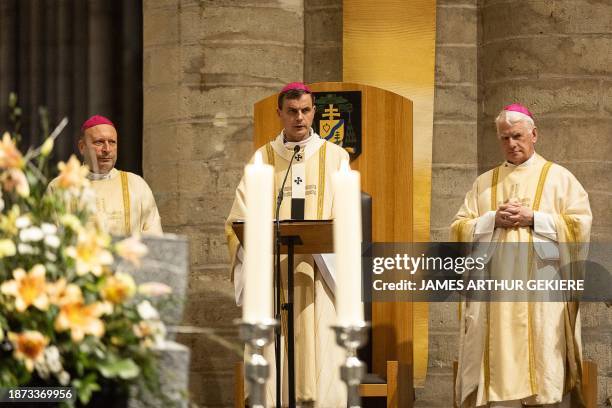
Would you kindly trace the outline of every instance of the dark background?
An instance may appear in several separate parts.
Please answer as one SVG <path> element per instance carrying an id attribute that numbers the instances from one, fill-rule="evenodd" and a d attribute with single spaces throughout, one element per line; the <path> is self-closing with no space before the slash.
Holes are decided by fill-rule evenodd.
<path id="1" fill-rule="evenodd" d="M 68 116 L 69 124 L 57 140 L 53 160 L 65 160 L 76 151 L 76 143 L 82 122 L 94 113 L 109 117 L 116 125 L 119 137 L 119 152 L 116 167 L 142 175 L 142 0 L 0 0 L 0 131 L 12 130 L 9 114 L 8 99 L 10 91 L 17 93 L 19 106 L 23 109 L 20 147 L 23 152 L 30 146 L 40 144 L 44 140 L 38 110 L 42 105 L 48 109 L 49 124 L 51 131 L 64 116 Z"/>

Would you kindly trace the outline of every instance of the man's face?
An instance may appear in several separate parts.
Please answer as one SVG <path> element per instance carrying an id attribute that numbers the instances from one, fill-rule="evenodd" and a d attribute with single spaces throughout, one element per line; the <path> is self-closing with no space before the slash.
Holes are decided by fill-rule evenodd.
<path id="1" fill-rule="evenodd" d="M 83 137 L 79 140 L 78 145 L 79 150 L 89 168 L 93 173 L 106 174 L 115 166 L 117 155 L 117 134 L 114 127 L 106 124 L 101 124 L 85 130 Z"/>
<path id="2" fill-rule="evenodd" d="M 282 109 L 276 109 L 285 131 L 284 134 L 287 141 L 298 142 L 308 137 L 315 113 L 315 109 L 312 103 L 312 98 L 310 94 L 302 94 L 299 99 L 287 99 L 283 100 Z"/>
<path id="3" fill-rule="evenodd" d="M 498 135 L 501 147 L 507 161 L 513 164 L 518 165 L 529 159 L 534 154 L 534 148 L 537 138 L 537 131 L 535 127 L 530 131 L 530 126 L 526 123 L 521 121 L 511 125 L 504 122 L 499 124 L 498 131 Z"/>

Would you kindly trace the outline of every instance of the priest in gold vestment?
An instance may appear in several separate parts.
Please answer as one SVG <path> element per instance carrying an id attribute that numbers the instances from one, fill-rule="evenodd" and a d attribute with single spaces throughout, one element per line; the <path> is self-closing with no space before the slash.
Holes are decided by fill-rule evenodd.
<path id="1" fill-rule="evenodd" d="M 450 229 L 454 240 L 480 245 L 514 242 L 527 243 L 533 250 L 530 256 L 523 254 L 509 254 L 507 246 L 499 245 L 495 247 L 492 261 L 507 268 L 510 263 L 513 276 L 522 278 L 545 275 L 572 261 L 574 254 L 558 243 L 588 243 L 592 217 L 587 194 L 576 178 L 566 169 L 543 158 L 534 151 L 538 135 L 532 115 L 525 106 L 514 104 L 505 107 L 496 118 L 497 134 L 506 161 L 499 166 L 479 176 L 468 193 Z M 582 407 L 581 384 L 581 357 L 580 316 L 578 303 L 566 302 L 466 302 L 462 305 L 459 362 L 455 392 L 460 407 L 493 407 L 497 408 L 529 406 L 548 407 Z M 554 250 L 546 252 L 539 243 L 546 243 Z"/>
<path id="2" fill-rule="evenodd" d="M 340 147 L 323 139 L 311 129 L 314 116 L 314 98 L 308 87 L 300 83 L 292 83 L 283 88 L 279 96 L 277 112 L 284 128 L 276 138 L 259 149 L 264 162 L 274 166 L 276 196 L 281 186 L 296 145 L 300 147 L 294 158 L 284 190 L 279 219 L 332 219 L 333 197 L 331 187 L 331 174 L 339 169 L 341 160 L 348 160 L 348 153 Z M 299 406 L 312 406 L 330 408 L 346 407 L 346 390 L 339 376 L 339 369 L 344 353 L 336 344 L 334 334 L 330 326 L 335 324 L 334 296 L 311 255 L 296 255 L 294 277 L 295 364 L 296 396 Z M 244 179 L 237 188 L 234 202 L 226 224 L 226 231 L 232 264 L 232 279 L 234 283 L 237 305 L 241 304 L 243 287 L 242 262 L 242 249 L 232 229 L 232 222 L 244 219 L 246 214 Z M 268 406 L 281 406 L 275 403 L 275 367 L 274 344 L 266 348 L 265 355 L 271 369 L 266 390 L 266 402 Z M 282 406 L 287 406 L 287 360 L 286 315 L 283 315 L 282 334 Z M 282 290 L 283 303 L 287 298 L 287 260 L 282 257 Z"/>
<path id="3" fill-rule="evenodd" d="M 90 170 L 87 177 L 90 181 L 90 185 L 95 194 L 97 220 L 105 231 L 113 235 L 149 234 L 162 235 L 161 221 L 152 191 L 144 179 L 133 173 L 118 170 L 114 168 L 117 157 L 117 134 L 114 124 L 107 118 L 95 114 L 82 124 L 78 145 L 79 151 Z M 51 181 L 49 188 L 54 190 L 57 179 Z"/>

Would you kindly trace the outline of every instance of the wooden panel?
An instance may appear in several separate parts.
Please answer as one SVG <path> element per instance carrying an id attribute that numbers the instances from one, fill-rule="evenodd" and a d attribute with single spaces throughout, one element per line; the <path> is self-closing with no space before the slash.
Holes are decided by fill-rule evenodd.
<path id="1" fill-rule="evenodd" d="M 429 242 L 431 187 L 431 167 L 433 124 L 436 16 L 436 0 L 343 0 L 343 81 L 366 84 L 386 89 L 413 101 L 414 125 L 413 172 L 413 201 L 412 236 L 415 242 Z M 428 346 L 428 305 L 424 303 L 413 303 L 414 361 L 415 386 L 422 386 L 426 377 Z"/>
<path id="2" fill-rule="evenodd" d="M 583 361 L 582 365 L 583 375 L 582 392 L 586 408 L 597 408 L 598 381 L 597 364 L 592 361 Z"/>
<path id="3" fill-rule="evenodd" d="M 387 384 L 360 384 L 359 389 L 360 396 L 365 397 L 387 397 Z"/>
<path id="4" fill-rule="evenodd" d="M 234 370 L 234 398 L 235 396 L 234 407 L 237 408 L 244 408 L 245 406 L 244 378 L 244 363 L 241 361 L 235 363 Z"/>
<path id="5" fill-rule="evenodd" d="M 397 381 L 398 377 L 398 361 L 387 361 L 387 397 L 386 404 L 387 408 L 396 408 L 399 406 L 398 399 L 398 392 L 397 394 L 398 385 Z"/>
<path id="6" fill-rule="evenodd" d="M 362 190 L 372 195 L 373 232 L 372 237 L 374 242 L 409 242 L 413 240 L 413 227 L 414 219 L 412 202 L 413 198 L 412 183 L 413 178 L 412 153 L 412 101 L 393 93 L 373 86 L 347 83 L 318 83 L 310 85 L 313 91 L 362 91 L 362 154 L 351 163 L 351 167 L 361 172 Z M 385 302 L 372 304 L 372 328 L 373 372 L 386 378 L 386 361 L 398 360 L 398 406 L 409 407 L 413 400 L 412 374 L 413 366 L 413 302 Z M 275 137 L 282 129 L 276 113 L 277 94 L 255 103 L 254 147 L 258 148 Z M 427 330 L 418 333 L 427 338 Z"/>

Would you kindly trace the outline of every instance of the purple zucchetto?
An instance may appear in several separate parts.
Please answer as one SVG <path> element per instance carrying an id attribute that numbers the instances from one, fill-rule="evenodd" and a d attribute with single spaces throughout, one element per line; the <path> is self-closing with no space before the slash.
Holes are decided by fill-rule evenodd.
<path id="1" fill-rule="evenodd" d="M 503 108 L 504 111 L 512 111 L 521 113 L 528 116 L 533 119 L 533 115 L 526 107 L 522 105 L 517 103 L 513 103 L 513 104 L 508 105 Z"/>
<path id="2" fill-rule="evenodd" d="M 281 91 L 281 94 L 287 92 L 291 90 L 302 90 L 308 93 L 312 93 L 311 89 L 308 86 L 301 82 L 293 82 L 284 86 Z"/>
<path id="3" fill-rule="evenodd" d="M 95 126 L 104 124 L 109 125 L 115 127 L 115 125 L 107 118 L 103 116 L 99 115 L 94 115 L 89 118 L 82 124 L 81 128 L 81 132 L 85 132 L 85 130 Z"/>

